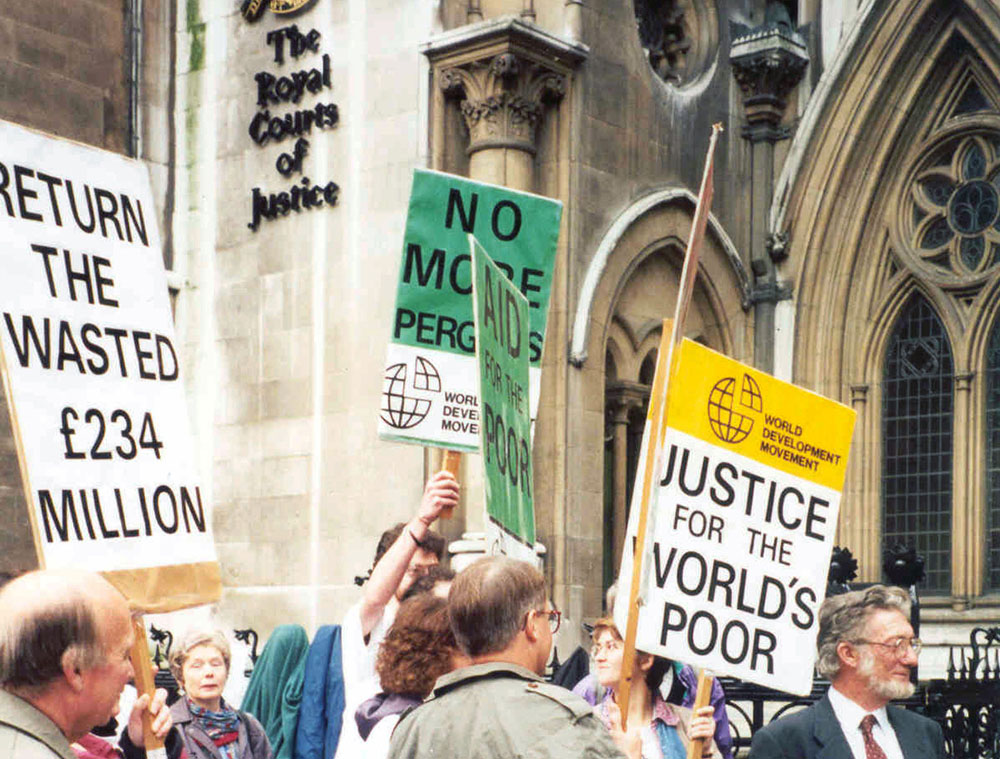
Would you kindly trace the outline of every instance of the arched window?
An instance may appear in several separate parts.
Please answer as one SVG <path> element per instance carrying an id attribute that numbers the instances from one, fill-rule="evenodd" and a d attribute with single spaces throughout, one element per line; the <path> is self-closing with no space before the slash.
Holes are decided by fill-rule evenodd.
<path id="1" fill-rule="evenodd" d="M 883 377 L 883 448 L 882 465 L 883 543 L 888 546 L 899 543 L 916 548 L 918 555 L 924 556 L 927 576 L 925 589 L 931 593 L 948 594 L 951 589 L 951 534 L 953 423 L 953 359 L 948 339 L 940 320 L 924 297 L 915 294 L 901 312 L 888 346 Z"/>
<path id="2" fill-rule="evenodd" d="M 986 424 L 985 428 L 986 444 L 985 457 L 987 468 L 986 474 L 987 496 L 987 541 L 986 590 L 1000 590 L 1000 321 L 993 328 L 986 353 Z"/>

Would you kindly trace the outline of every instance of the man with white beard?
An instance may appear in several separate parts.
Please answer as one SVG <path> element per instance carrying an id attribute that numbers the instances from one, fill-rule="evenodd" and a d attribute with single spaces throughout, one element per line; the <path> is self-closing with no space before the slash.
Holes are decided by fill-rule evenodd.
<path id="1" fill-rule="evenodd" d="M 916 665 L 921 645 L 909 623 L 910 601 L 904 590 L 878 585 L 828 598 L 820 607 L 817 670 L 832 683 L 826 695 L 813 706 L 775 721 L 754 736 L 749 759 L 812 759 L 821 755 L 825 759 L 944 759 L 943 730 L 935 721 L 889 704 L 890 700 L 907 698 L 915 692 L 909 673 Z"/>

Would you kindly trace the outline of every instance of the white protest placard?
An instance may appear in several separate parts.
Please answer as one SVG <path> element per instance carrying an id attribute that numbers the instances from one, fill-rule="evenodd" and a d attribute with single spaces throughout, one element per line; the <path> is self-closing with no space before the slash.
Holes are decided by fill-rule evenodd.
<path id="1" fill-rule="evenodd" d="M 220 586 L 209 504 L 196 469 L 156 217 L 147 168 L 135 160 L 0 122 L 0 341 L 3 375 L 40 564 L 49 568 L 84 568 L 105 573 L 140 609 L 162 611 L 217 599 Z"/>
<path id="2" fill-rule="evenodd" d="M 667 432 L 656 482 L 640 590 L 644 600 L 639 613 L 636 648 L 802 696 L 811 690 L 819 605 L 823 601 L 855 415 L 854 410 L 753 369 L 685 339 L 667 400 Z M 619 629 L 625 629 L 637 508 L 633 508 L 624 548 L 615 613 Z"/>
<path id="3" fill-rule="evenodd" d="M 475 234 L 494 261 L 528 300 L 530 312 L 529 347 L 532 419 L 537 415 L 543 345 L 562 209 L 560 201 L 435 171 L 415 170 L 403 243 L 396 299 L 384 373 L 378 433 L 382 439 L 449 448 L 456 451 L 475 452 L 479 449 L 481 419 L 472 296 L 472 266 L 467 234 Z"/>

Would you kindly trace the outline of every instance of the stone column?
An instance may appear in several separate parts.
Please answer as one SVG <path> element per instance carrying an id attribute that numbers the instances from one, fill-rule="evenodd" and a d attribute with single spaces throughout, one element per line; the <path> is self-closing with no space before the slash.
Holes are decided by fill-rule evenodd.
<path id="1" fill-rule="evenodd" d="M 457 108 L 463 124 L 469 178 L 536 193 L 535 161 L 539 128 L 565 95 L 572 72 L 587 56 L 587 47 L 574 40 L 563 39 L 530 23 L 534 15 L 534 3 L 525 1 L 521 18 L 508 17 L 488 19 L 443 33 L 422 46 L 431 64 L 433 85 L 431 122 L 432 166 L 450 172 L 465 161 L 455 156 L 457 145 L 448 129 L 455 116 L 448 109 Z M 567 610 L 566 588 L 565 503 L 558 498 L 549 507 L 554 529 L 549 540 L 548 563 L 557 604 Z M 463 463 L 463 499 L 466 530 L 483 530 L 482 476 L 477 463 L 474 468 Z M 480 0 L 470 0 L 470 21 L 483 12 Z M 541 505 L 536 496 L 536 524 Z"/>
<path id="2" fill-rule="evenodd" d="M 851 406 L 858 413 L 849 461 L 846 481 L 851 486 L 844 494 L 837 533 L 837 545 L 850 549 L 857 559 L 865 581 L 877 581 L 881 574 L 881 560 L 879 547 L 881 531 L 880 519 L 881 513 L 877 497 L 870 502 L 866 500 L 869 489 L 865 486 L 870 479 L 870 458 L 859 454 L 864 448 L 866 441 L 879 439 L 876 430 L 871 429 L 872 421 L 867 413 L 869 389 L 868 384 L 855 384 L 850 387 Z"/>
<path id="3" fill-rule="evenodd" d="M 790 130 L 782 124 L 788 94 L 802 78 L 809 60 L 804 40 L 799 33 L 780 21 L 768 20 L 761 27 L 749 28 L 733 23 L 730 59 L 734 76 L 744 96 L 745 124 L 741 133 L 751 146 L 750 212 L 749 217 L 750 264 L 755 277 L 751 298 L 755 306 L 755 365 L 770 373 L 774 368 L 775 303 L 791 297 L 790 290 L 778 282 L 775 266 L 787 257 L 786 240 L 782 235 L 769 235 L 767 227 L 774 186 L 775 164 L 775 143 L 790 136 Z"/>
<path id="4" fill-rule="evenodd" d="M 612 525 L 613 566 L 615 574 L 620 563 L 626 532 L 628 510 L 628 472 L 627 449 L 629 428 L 633 418 L 644 410 L 649 398 L 650 388 L 642 384 L 624 381 L 615 381 L 608 384 L 606 395 L 606 406 L 610 413 L 613 439 L 613 506 Z"/>
<path id="5" fill-rule="evenodd" d="M 982 479 L 982 469 L 971 461 L 972 450 L 971 435 L 953 434 L 952 503 L 962 505 L 952 510 L 952 584 L 953 608 L 957 610 L 968 609 L 970 599 L 981 594 L 984 558 L 981 526 L 984 522 L 980 508 L 972 504 L 983 504 L 983 499 L 977 496 L 978 484 Z M 953 420 L 953 430 L 973 430 L 979 426 L 973 423 L 973 372 L 955 375 L 955 404 Z"/>
<path id="6" fill-rule="evenodd" d="M 613 551 L 612 562 L 615 567 L 620 565 L 623 543 L 626 530 L 628 505 L 627 500 L 627 451 L 629 416 L 630 409 L 627 403 L 619 403 L 613 412 L 613 454 L 614 458 L 613 483 L 613 508 L 612 541 Z"/>

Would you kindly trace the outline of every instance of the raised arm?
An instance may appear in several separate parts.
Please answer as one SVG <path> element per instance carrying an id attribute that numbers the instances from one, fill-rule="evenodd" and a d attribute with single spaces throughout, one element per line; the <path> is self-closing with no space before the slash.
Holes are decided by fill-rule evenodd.
<path id="1" fill-rule="evenodd" d="M 459 501 L 459 485 L 453 475 L 445 470 L 432 475 L 427 482 L 417 513 L 406 525 L 397 539 L 373 568 L 369 581 L 365 584 L 360 613 L 360 618 L 363 635 L 367 637 L 381 618 L 386 605 L 397 592 L 413 558 L 433 523 L 443 511 L 457 506 Z"/>

